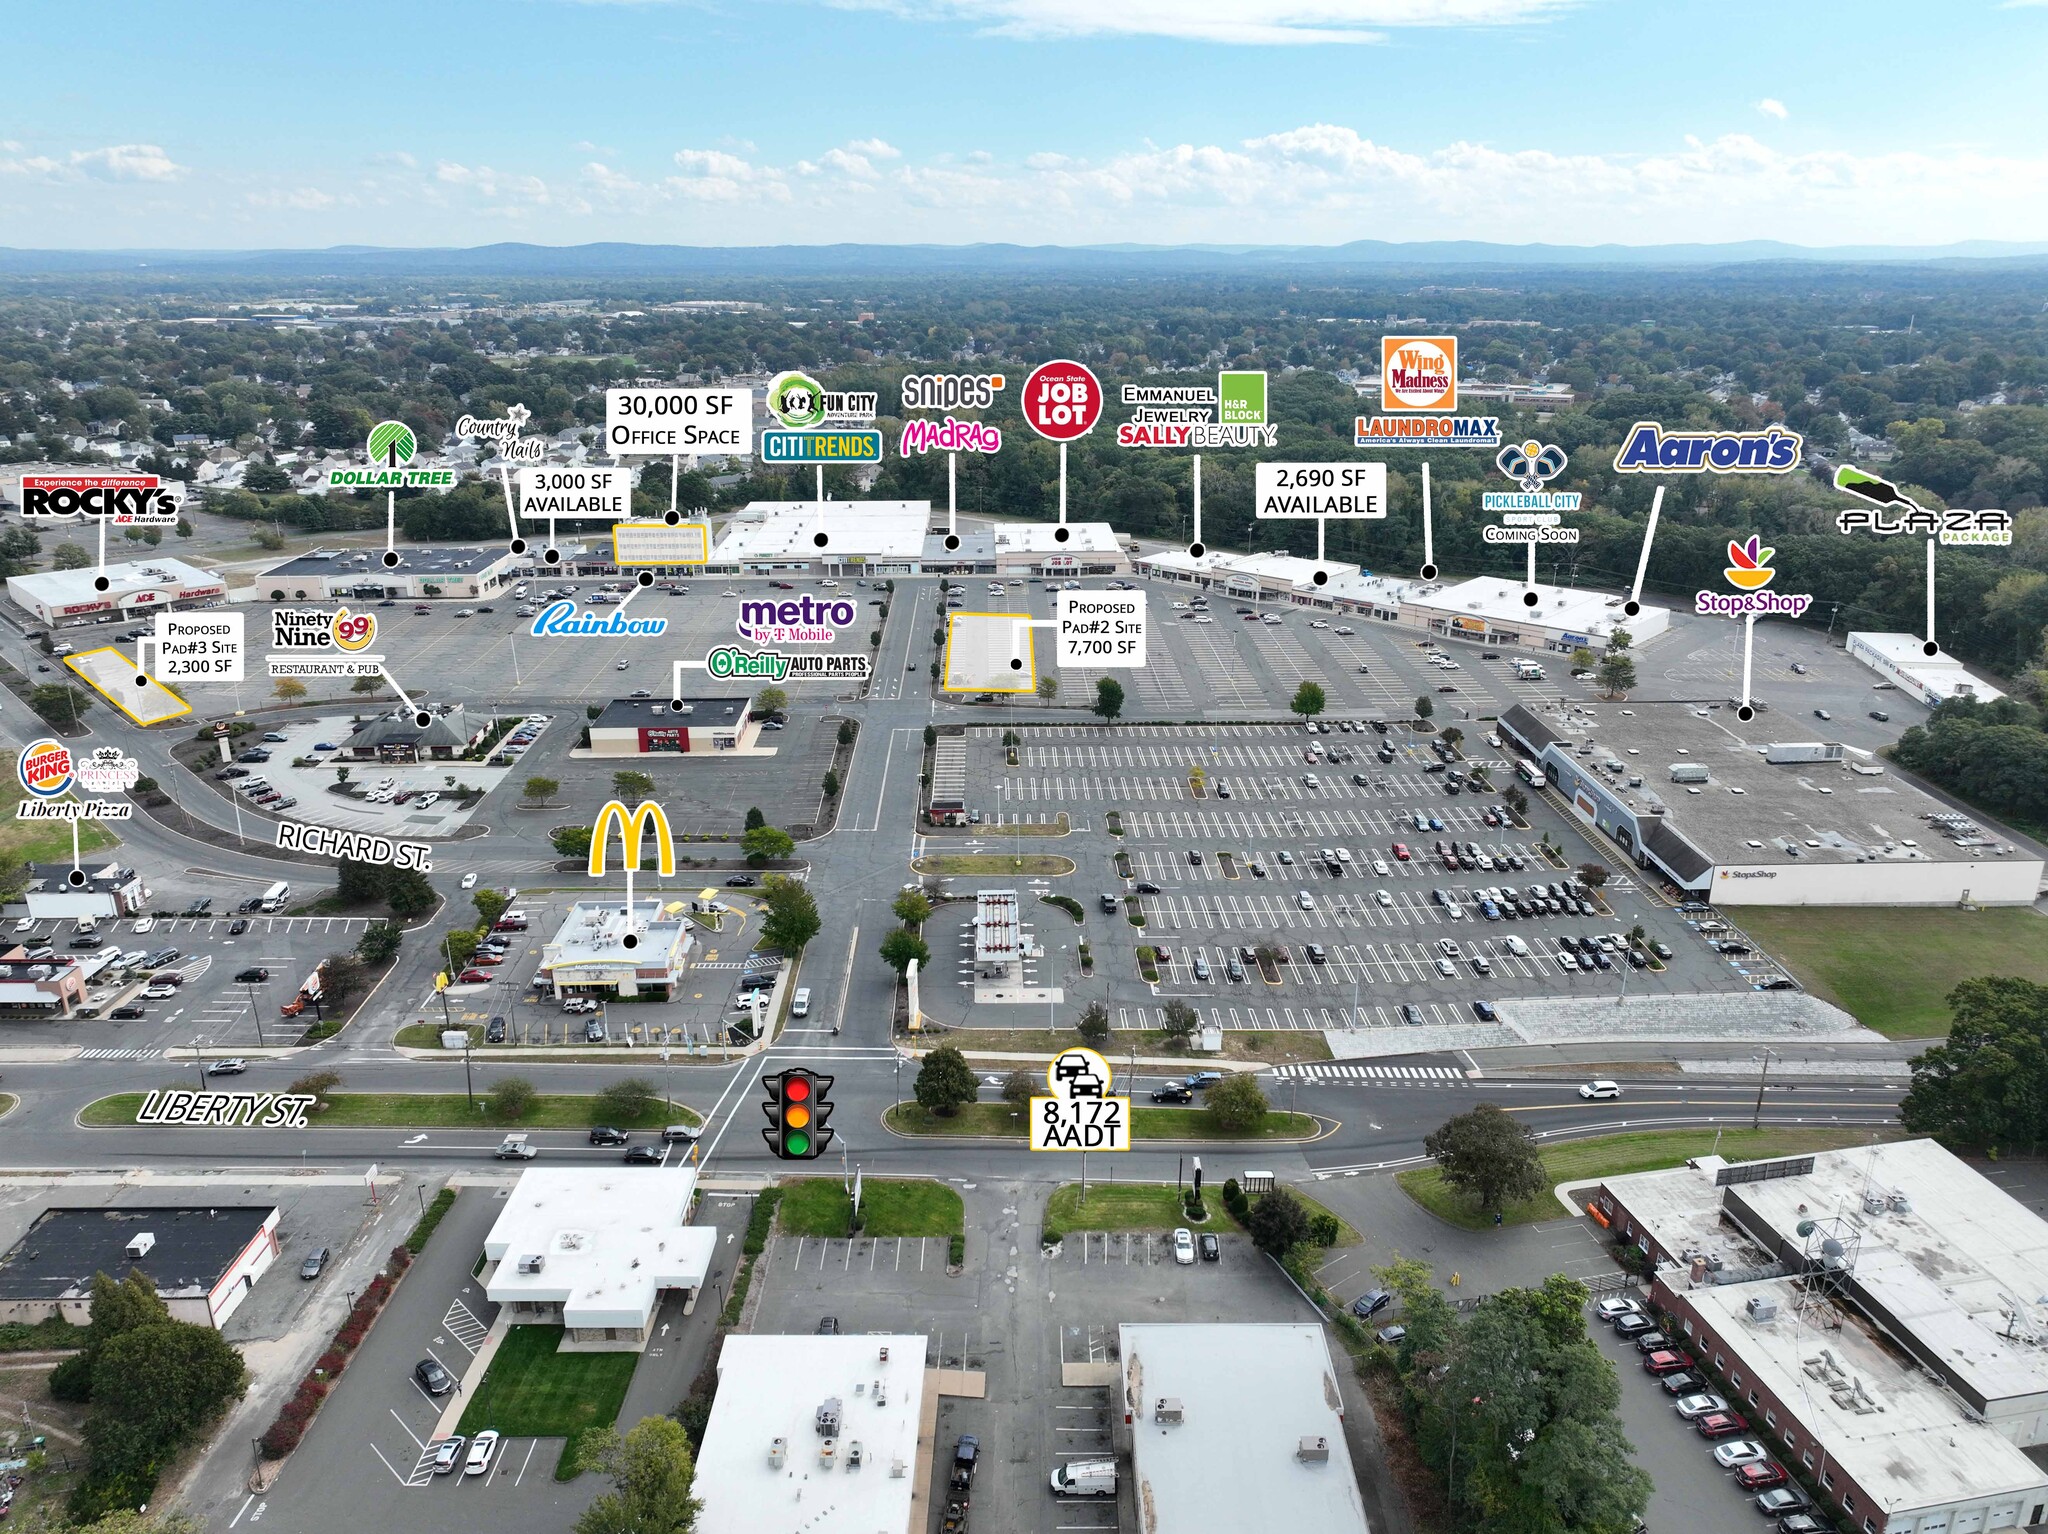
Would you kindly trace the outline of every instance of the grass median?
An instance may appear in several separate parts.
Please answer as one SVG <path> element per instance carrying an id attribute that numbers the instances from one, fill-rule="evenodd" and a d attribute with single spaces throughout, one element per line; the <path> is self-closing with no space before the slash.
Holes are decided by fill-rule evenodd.
<path id="1" fill-rule="evenodd" d="M 964 1234 L 964 1208 L 960 1193 L 942 1183 L 924 1179 L 862 1179 L 862 1234 L 873 1237 L 954 1237 Z M 838 1178 L 809 1178 L 783 1183 L 778 1226 L 785 1234 L 839 1239 L 847 1236 L 852 1216 L 852 1198 Z"/>
<path id="2" fill-rule="evenodd" d="M 1132 1135 L 1135 1140 L 1188 1140 L 1243 1141 L 1301 1139 L 1313 1137 L 1321 1127 L 1311 1115 L 1268 1111 L 1262 1125 L 1242 1130 L 1226 1130 L 1213 1123 L 1205 1109 L 1132 1107 Z M 906 1102 L 893 1107 L 883 1116 L 886 1127 L 905 1135 L 1026 1137 L 1025 1113 L 1005 1103 L 977 1103 L 964 1106 L 951 1117 L 941 1118 L 918 1105 Z"/>
<path id="3" fill-rule="evenodd" d="M 613 1426 L 641 1355 L 635 1351 L 559 1353 L 563 1326 L 512 1326 L 497 1351 L 456 1429 L 466 1436 L 490 1428 L 508 1437 L 567 1438 L 554 1475 L 559 1481 L 573 1478 L 580 1470 L 579 1453 L 584 1437 Z"/>
<path id="4" fill-rule="evenodd" d="M 1593 1182 L 1603 1177 L 1675 1167 L 1696 1156 L 1717 1153 L 1731 1161 L 1752 1161 L 1867 1144 L 1873 1138 L 1870 1129 L 1845 1127 L 1834 1129 L 1775 1128 L 1720 1131 L 1716 1152 L 1716 1130 L 1645 1131 L 1579 1140 L 1547 1147 L 1541 1152 L 1546 1174 L 1546 1189 L 1534 1198 L 1504 1208 L 1503 1224 L 1514 1225 L 1567 1217 L 1551 1189 Z M 1466 1197 L 1446 1184 L 1438 1168 L 1431 1166 L 1403 1171 L 1395 1179 L 1412 1200 L 1446 1222 L 1470 1230 L 1490 1228 L 1493 1215 L 1478 1211 Z M 1902 1131 L 1880 1131 L 1879 1139 L 1897 1138 Z"/>
<path id="5" fill-rule="evenodd" d="M 1075 1231 L 1162 1231 L 1191 1225 L 1184 1211 L 1179 1189 L 1171 1185 L 1090 1181 L 1084 1202 L 1078 1182 L 1056 1187 L 1048 1203 L 1042 1224 L 1042 1239 L 1052 1243 Z M 1204 1189 L 1208 1220 L 1198 1228 L 1211 1231 L 1236 1231 L 1240 1228 L 1222 1204 L 1220 1194 L 1212 1187 Z"/>
<path id="6" fill-rule="evenodd" d="M 1072 859 L 1059 855 L 1032 853 L 1018 855 L 986 853 L 980 854 L 945 853 L 916 858 L 911 865 L 913 871 L 921 875 L 935 877 L 981 875 L 1000 876 L 1014 874 L 1065 876 L 1075 872 L 1077 866 Z"/>
<path id="7" fill-rule="evenodd" d="M 1986 975 L 2013 976 L 2048 985 L 2048 921 L 2029 907 L 1974 910 L 1759 907 L 1735 913 L 1743 928 L 1817 995 L 1842 1007 L 1867 1026 L 1893 1038 L 1940 1037 L 1948 1032 L 1951 1017 L 1945 997 L 1961 980 Z"/>
<path id="8" fill-rule="evenodd" d="M 630 1119 L 609 1114 L 597 1095 L 539 1095 L 517 1119 L 495 1116 L 487 1096 L 479 1094 L 473 1106 L 465 1094 L 372 1094 L 334 1093 L 323 1110 L 307 1115 L 310 1127 L 477 1128 L 500 1130 L 579 1129 L 602 1123 L 624 1130 L 656 1130 L 673 1123 L 700 1125 L 702 1117 L 682 1104 L 657 1102 Z M 90 1127 L 130 1127 L 147 1094 L 131 1091 L 98 1099 L 81 1110 L 78 1121 Z"/>

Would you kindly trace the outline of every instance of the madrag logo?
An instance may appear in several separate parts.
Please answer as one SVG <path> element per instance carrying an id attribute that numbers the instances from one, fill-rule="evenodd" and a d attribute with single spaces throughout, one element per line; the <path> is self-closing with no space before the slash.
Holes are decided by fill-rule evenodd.
<path id="1" fill-rule="evenodd" d="M 20 782 L 28 793 L 39 798 L 53 798 L 65 792 L 72 786 L 74 774 L 73 756 L 68 747 L 53 739 L 43 738 L 30 743 L 21 754 L 17 769 Z"/>
<path id="2" fill-rule="evenodd" d="M 1457 338 L 1453 336 L 1423 337 L 1386 336 L 1382 340 L 1382 409 L 1386 411 L 1455 410 L 1457 402 Z"/>
<path id="3" fill-rule="evenodd" d="M 1730 584 L 1744 591 L 1758 591 L 1769 585 L 1777 573 L 1768 566 L 1776 550 L 1760 547 L 1760 538 L 1753 534 L 1745 543 L 1730 541 L 1727 547 L 1731 565 L 1723 570 Z"/>

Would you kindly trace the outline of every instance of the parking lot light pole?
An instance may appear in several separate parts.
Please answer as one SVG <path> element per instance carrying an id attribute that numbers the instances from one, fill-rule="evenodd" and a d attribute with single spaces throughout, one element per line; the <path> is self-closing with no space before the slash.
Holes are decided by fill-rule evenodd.
<path id="1" fill-rule="evenodd" d="M 259 1036 L 259 1047 L 267 1047 L 267 1042 L 263 1031 L 261 1007 L 257 998 L 254 981 L 248 986 L 253 1014 L 255 1018 L 257 1031 Z"/>
<path id="2" fill-rule="evenodd" d="M 1767 1047 L 1762 1050 L 1760 1058 L 1761 1070 L 1758 1090 L 1753 1112 L 1752 1131 L 1760 1129 L 1760 1117 L 1770 1061 L 1775 1055 L 1775 1051 Z"/>
<path id="3" fill-rule="evenodd" d="M 470 1108 L 474 1111 L 475 1105 L 473 1083 L 471 1068 L 471 1053 L 473 1037 L 466 1027 L 464 1033 L 464 1055 L 466 1092 Z M 446 1004 L 444 991 L 444 1009 Z"/>
<path id="4" fill-rule="evenodd" d="M 195 1059 L 195 1068 L 199 1074 L 202 1092 L 210 1091 L 205 1072 L 202 1052 L 203 1038 L 196 1036 L 192 1042 Z"/>

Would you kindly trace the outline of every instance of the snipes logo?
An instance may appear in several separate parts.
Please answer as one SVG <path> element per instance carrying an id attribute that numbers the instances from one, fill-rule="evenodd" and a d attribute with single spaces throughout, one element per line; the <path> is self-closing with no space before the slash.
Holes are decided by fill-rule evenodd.
<path id="1" fill-rule="evenodd" d="M 1382 407 L 1383 411 L 1455 411 L 1457 403 L 1457 338 L 1453 336 L 1419 337 L 1386 336 L 1382 340 Z"/>
<path id="2" fill-rule="evenodd" d="M 65 792 L 72 786 L 74 774 L 73 756 L 67 747 L 54 739 L 42 738 L 31 743 L 22 751 L 17 768 L 19 780 L 26 792 L 38 798 L 53 798 Z"/>
<path id="3" fill-rule="evenodd" d="M 1745 543 L 1730 541 L 1727 547 L 1731 565 L 1724 569 L 1724 575 L 1732 585 L 1746 592 L 1759 591 L 1770 584 L 1777 573 L 1768 566 L 1776 550 L 1761 547 L 1759 537 L 1753 534 Z"/>

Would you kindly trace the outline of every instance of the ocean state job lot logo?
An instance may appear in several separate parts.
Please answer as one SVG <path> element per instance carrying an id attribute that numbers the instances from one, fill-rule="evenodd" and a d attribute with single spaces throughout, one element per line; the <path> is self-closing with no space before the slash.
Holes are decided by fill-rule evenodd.
<path id="1" fill-rule="evenodd" d="M 837 639 L 839 629 L 850 628 L 859 621 L 859 609 L 852 600 L 842 598 L 820 601 L 807 593 L 797 598 L 786 600 L 742 600 L 735 626 L 741 637 L 759 644 L 831 644 Z"/>
<path id="2" fill-rule="evenodd" d="M 2010 546 L 2012 539 L 2012 517 L 2007 511 L 1991 509 L 1973 510 L 1955 508 L 1939 510 L 1922 507 L 1893 484 L 1849 465 L 1841 465 L 1835 472 L 1834 487 L 1871 504 L 1847 509 L 1838 515 L 1837 526 L 1842 533 L 1865 531 L 1884 536 L 1903 534 L 1935 537 L 1942 546 Z"/>
<path id="3" fill-rule="evenodd" d="M 1637 422 L 1629 429 L 1613 463 L 1619 473 L 1790 473 L 1799 466 L 1803 447 L 1801 434 L 1778 426 L 1755 432 L 1666 430 L 1657 422 Z"/>
<path id="4" fill-rule="evenodd" d="M 1696 611 L 1701 615 L 1720 616 L 1781 615 L 1800 618 L 1813 601 L 1810 595 L 1766 591 L 1778 573 L 1769 565 L 1776 551 L 1761 545 L 1759 536 L 1753 535 L 1743 542 L 1730 541 L 1727 547 L 1730 564 L 1724 568 L 1724 577 L 1744 595 L 1732 596 L 1725 593 L 1701 591 L 1696 594 Z"/>
<path id="5" fill-rule="evenodd" d="M 169 525 L 177 522 L 182 493 L 153 475 L 24 475 L 20 483 L 23 514 L 31 519 L 82 517 L 124 525 Z"/>

